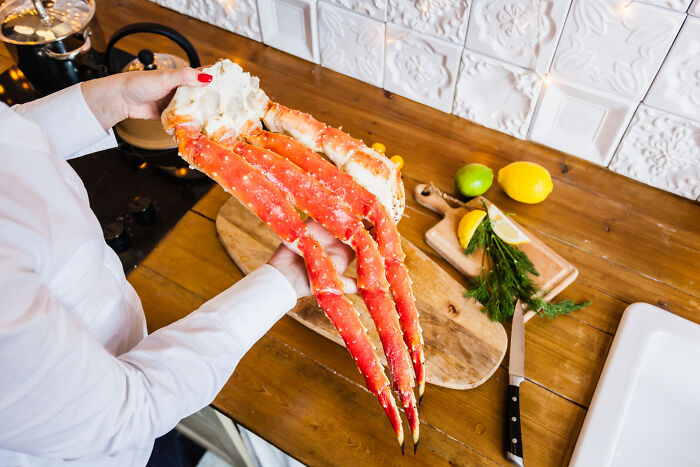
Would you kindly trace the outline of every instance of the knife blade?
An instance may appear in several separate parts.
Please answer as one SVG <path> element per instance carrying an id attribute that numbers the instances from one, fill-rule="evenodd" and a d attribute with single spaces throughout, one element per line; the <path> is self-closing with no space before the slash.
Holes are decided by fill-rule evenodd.
<path id="1" fill-rule="evenodd" d="M 524 466 L 521 430 L 520 415 L 520 404 L 519 387 L 524 378 L 524 321 L 522 305 L 517 300 L 512 320 L 509 363 L 509 377 L 508 398 L 506 402 L 507 410 L 506 428 L 505 432 L 507 436 L 505 446 L 506 458 L 515 465 Z"/>

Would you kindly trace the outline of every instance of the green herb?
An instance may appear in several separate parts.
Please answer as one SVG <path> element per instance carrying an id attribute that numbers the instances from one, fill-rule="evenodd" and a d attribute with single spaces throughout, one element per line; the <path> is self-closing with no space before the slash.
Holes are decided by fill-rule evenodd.
<path id="1" fill-rule="evenodd" d="M 513 315 L 515 304 L 518 299 L 531 310 L 535 310 L 539 315 L 551 318 L 577 310 L 589 305 L 589 301 L 577 304 L 567 299 L 563 300 L 556 304 L 543 300 L 531 277 L 539 275 L 533 264 L 525 253 L 502 240 L 493 230 L 489 217 L 487 215 L 477 228 L 465 251 L 466 256 L 472 254 L 479 248 L 483 248 L 484 252 L 480 274 L 471 280 L 469 290 L 465 292 L 465 296 L 472 297 L 483 305 L 483 311 L 494 321 L 502 321 Z"/>

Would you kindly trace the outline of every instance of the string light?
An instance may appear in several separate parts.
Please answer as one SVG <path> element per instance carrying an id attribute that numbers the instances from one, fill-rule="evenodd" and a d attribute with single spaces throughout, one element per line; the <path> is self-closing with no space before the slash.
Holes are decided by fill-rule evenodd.
<path id="1" fill-rule="evenodd" d="M 620 12 L 622 15 L 626 15 L 630 13 L 631 11 L 630 6 L 638 0 L 631 0 L 626 3 L 621 5 L 618 8 Z"/>

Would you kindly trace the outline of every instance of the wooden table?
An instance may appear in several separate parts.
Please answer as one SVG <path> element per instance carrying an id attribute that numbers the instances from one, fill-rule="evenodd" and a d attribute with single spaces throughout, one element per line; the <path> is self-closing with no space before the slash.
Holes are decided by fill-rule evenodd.
<path id="1" fill-rule="evenodd" d="M 700 205 L 636 182 L 557 151 L 511 137 L 434 110 L 148 2 L 121 0 L 100 5 L 98 17 L 107 36 L 122 25 L 142 19 L 168 24 L 189 36 L 206 64 L 227 56 L 258 76 L 272 99 L 305 111 L 368 142 L 382 141 L 391 153 L 405 157 L 404 178 L 408 194 L 418 182 L 434 181 L 442 190 L 453 191 L 452 176 L 464 162 L 480 162 L 497 169 L 515 160 L 530 160 L 545 166 L 553 175 L 555 190 L 546 202 L 532 206 L 512 202 L 496 185 L 486 195 L 505 211 L 517 213 L 517 220 L 580 269 L 579 279 L 560 296 L 576 300 L 592 299 L 591 307 L 555 320 L 535 318 L 526 325 L 526 380 L 521 387 L 525 457 L 530 465 L 566 465 L 571 454 L 621 315 L 627 305 L 641 300 L 700 323 Z M 421 443 L 417 455 L 401 456 L 393 434 L 374 397 L 366 389 L 347 351 L 285 316 L 250 351 L 212 405 L 304 463 L 312 465 L 506 465 L 502 452 L 503 401 L 507 382 L 507 360 L 487 382 L 474 390 L 458 391 L 428 385 L 421 410 Z M 243 277 L 219 244 L 213 220 L 228 196 L 216 187 L 189 212 L 166 238 L 128 277 L 143 300 L 151 332 L 180 318 Z M 416 204 L 409 193 L 405 218 L 398 229 L 465 284 L 464 280 L 424 243 L 423 234 L 438 218 Z M 119 43 L 133 52 L 146 45 L 156 51 L 176 51 L 164 38 L 142 36 Z"/>

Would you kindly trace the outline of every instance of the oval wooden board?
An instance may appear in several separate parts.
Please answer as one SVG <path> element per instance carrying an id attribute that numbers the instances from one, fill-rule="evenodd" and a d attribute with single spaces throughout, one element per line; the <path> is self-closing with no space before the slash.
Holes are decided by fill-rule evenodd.
<path id="1" fill-rule="evenodd" d="M 507 338 L 503 325 L 490 321 L 479 309 L 479 305 L 463 297 L 463 287 L 409 241 L 403 239 L 402 245 L 407 256 L 406 264 L 414 284 L 414 290 L 425 342 L 426 368 L 426 380 L 430 383 L 456 389 L 466 389 L 475 387 L 487 380 L 501 363 L 506 350 Z M 250 211 L 233 197 L 221 207 L 216 219 L 216 225 L 220 240 L 237 266 L 246 274 L 265 263 L 280 242 L 277 236 Z M 341 338 L 330 321 L 319 307 L 312 296 L 299 301 L 297 306 L 288 313 L 301 323 L 338 344 L 343 345 Z M 360 314 L 361 319 L 377 349 L 382 348 L 373 323 L 359 295 L 350 294 L 349 298 Z M 346 274 L 355 276 L 353 263 Z M 387 366 L 383 353 L 379 351 L 382 363 Z"/>

